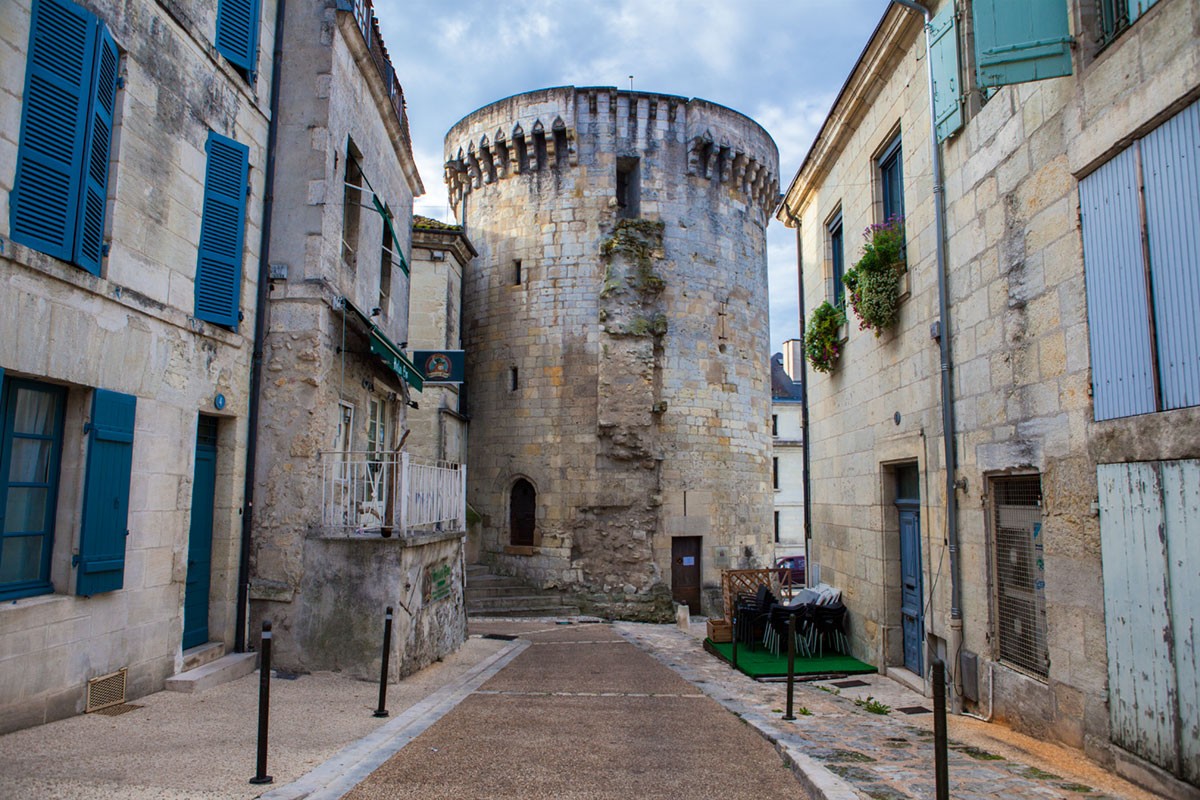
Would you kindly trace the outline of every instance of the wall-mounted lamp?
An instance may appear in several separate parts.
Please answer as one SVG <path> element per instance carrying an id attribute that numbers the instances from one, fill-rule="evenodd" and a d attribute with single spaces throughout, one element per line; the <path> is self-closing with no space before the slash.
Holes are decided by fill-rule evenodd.
<path id="1" fill-rule="evenodd" d="M 407 406 L 414 409 L 419 409 L 419 405 L 417 401 L 411 401 L 411 400 L 407 402 Z"/>
<path id="2" fill-rule="evenodd" d="M 382 311 L 381 307 L 373 307 L 370 312 L 370 316 L 375 317 L 380 315 Z"/>

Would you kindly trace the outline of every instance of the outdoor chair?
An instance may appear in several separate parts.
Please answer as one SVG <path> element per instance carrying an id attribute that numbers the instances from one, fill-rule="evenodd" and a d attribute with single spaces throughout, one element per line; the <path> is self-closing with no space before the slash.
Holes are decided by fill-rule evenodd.
<path id="1" fill-rule="evenodd" d="M 810 653 L 808 642 L 804 635 L 805 619 L 808 613 L 804 606 L 776 604 L 769 611 L 764 632 L 764 645 L 777 657 L 786 646 L 789 622 L 789 618 L 792 614 L 796 614 L 795 641 L 795 648 L 798 656 L 807 657 Z"/>
<path id="2" fill-rule="evenodd" d="M 832 605 L 816 605 L 811 607 L 811 623 L 810 640 L 819 654 L 823 654 L 827 645 L 836 653 L 846 653 L 848 649 L 848 643 L 845 633 L 845 626 L 846 608 L 840 601 Z"/>
<path id="3" fill-rule="evenodd" d="M 746 644 L 753 648 L 756 642 L 761 642 L 768 612 L 777 601 L 774 595 L 766 585 L 759 587 L 757 593 L 752 597 L 740 593 L 737 604 L 737 624 L 733 634 L 738 641 Z"/>

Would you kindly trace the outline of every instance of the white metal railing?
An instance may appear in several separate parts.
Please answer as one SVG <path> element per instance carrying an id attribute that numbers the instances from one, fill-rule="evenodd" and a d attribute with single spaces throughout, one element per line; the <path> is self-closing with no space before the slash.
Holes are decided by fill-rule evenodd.
<path id="1" fill-rule="evenodd" d="M 341 452 L 321 452 L 322 476 L 322 523 L 325 528 L 352 534 L 404 535 L 421 531 L 466 530 L 465 484 L 466 467 L 449 462 L 428 462 L 412 458 L 407 453 Z"/>

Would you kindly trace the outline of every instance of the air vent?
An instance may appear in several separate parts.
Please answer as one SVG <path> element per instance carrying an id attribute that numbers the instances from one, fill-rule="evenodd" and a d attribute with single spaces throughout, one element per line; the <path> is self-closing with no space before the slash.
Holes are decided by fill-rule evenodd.
<path id="1" fill-rule="evenodd" d="M 90 713 L 125 703 L 127 668 L 123 668 L 115 672 L 89 680 L 87 686 L 87 700 L 85 712 Z"/>

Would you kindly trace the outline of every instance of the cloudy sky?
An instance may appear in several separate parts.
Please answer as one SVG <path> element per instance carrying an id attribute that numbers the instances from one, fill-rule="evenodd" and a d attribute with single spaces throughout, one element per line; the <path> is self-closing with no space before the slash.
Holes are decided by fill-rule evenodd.
<path id="1" fill-rule="evenodd" d="M 701 98 L 734 108 L 756 120 L 774 137 L 781 155 L 781 186 L 789 184 L 842 84 L 888 4 L 886 0 L 504 0 L 374 0 L 384 39 L 406 94 L 417 161 L 427 193 L 417 200 L 416 213 L 450 221 L 452 217 L 442 180 L 443 135 L 456 121 L 479 107 L 513 94 L 559 85 L 628 87 L 631 74 L 635 89 Z M 773 221 L 769 229 L 771 348 L 777 352 L 784 340 L 798 336 L 794 233 Z"/>

